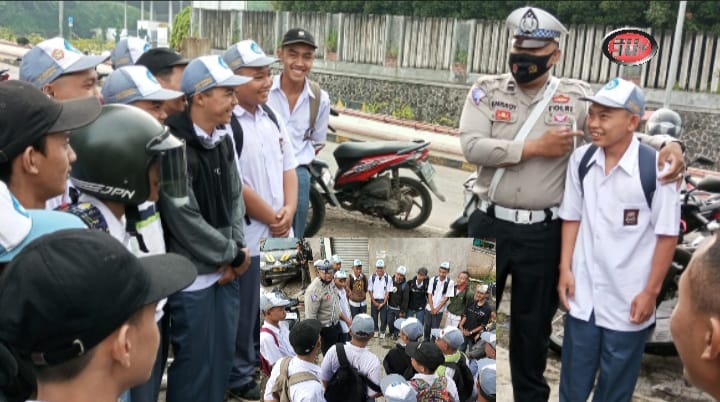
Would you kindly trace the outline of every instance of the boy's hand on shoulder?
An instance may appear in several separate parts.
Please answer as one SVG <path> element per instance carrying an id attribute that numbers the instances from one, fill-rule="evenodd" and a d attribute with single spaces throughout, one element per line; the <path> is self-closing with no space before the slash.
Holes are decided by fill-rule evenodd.
<path id="1" fill-rule="evenodd" d="M 630 321 L 635 324 L 639 324 L 649 320 L 655 310 L 656 299 L 657 295 L 647 290 L 642 290 L 633 300 L 631 306 Z"/>
<path id="2" fill-rule="evenodd" d="M 570 268 L 571 267 L 562 267 L 559 269 L 560 273 L 557 290 L 559 295 L 560 301 L 563 307 L 569 312 L 570 308 L 568 300 L 570 298 L 574 298 L 575 287 L 574 276 Z"/>

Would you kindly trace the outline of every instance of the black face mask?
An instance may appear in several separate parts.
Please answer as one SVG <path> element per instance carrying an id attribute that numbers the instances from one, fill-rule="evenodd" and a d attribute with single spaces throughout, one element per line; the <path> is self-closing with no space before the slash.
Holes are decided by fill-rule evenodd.
<path id="1" fill-rule="evenodd" d="M 553 54 L 553 53 L 543 56 L 539 56 L 523 53 L 511 53 L 509 57 L 509 64 L 511 69 L 511 73 L 518 83 L 526 83 L 534 80 L 546 73 L 549 70 L 548 63 Z"/>

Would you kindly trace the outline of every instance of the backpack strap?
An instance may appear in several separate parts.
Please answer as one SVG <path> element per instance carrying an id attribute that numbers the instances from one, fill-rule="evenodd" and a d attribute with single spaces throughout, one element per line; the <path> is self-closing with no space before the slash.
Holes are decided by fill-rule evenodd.
<path id="1" fill-rule="evenodd" d="M 288 395 L 289 388 L 288 379 L 288 369 L 290 361 L 293 358 L 290 356 L 285 356 L 280 362 L 280 371 L 275 383 L 272 388 L 271 393 L 274 399 L 281 401 L 285 400 L 289 400 Z"/>
<path id="2" fill-rule="evenodd" d="M 644 195 L 649 208 L 652 208 L 652 201 L 656 187 L 657 176 L 656 165 L 656 151 L 652 148 L 644 144 L 640 143 L 638 152 L 639 152 L 638 158 L 639 162 L 639 173 Z"/>
<path id="3" fill-rule="evenodd" d="M 315 375 L 310 372 L 299 372 L 294 374 L 289 377 L 287 381 L 288 387 L 295 385 L 302 382 L 310 381 L 314 381 L 321 382 Z"/>
<path id="4" fill-rule="evenodd" d="M 638 157 L 639 171 L 641 183 L 646 202 L 650 209 L 652 205 L 652 201 L 656 187 L 657 174 L 656 169 L 656 151 L 652 148 L 640 142 L 638 150 Z M 584 179 L 588 172 L 594 161 L 590 162 L 598 147 L 594 145 L 590 145 L 581 159 L 578 169 L 578 174 L 581 190 L 581 195 L 584 195 Z"/>
<path id="5" fill-rule="evenodd" d="M 580 184 L 581 194 L 584 198 L 584 179 L 588 172 L 590 168 L 594 163 L 594 161 L 590 163 L 589 162 L 597 150 L 598 147 L 593 144 L 591 144 L 583 155 L 581 159 L 580 163 L 578 167 L 578 175 Z"/>
<path id="6" fill-rule="evenodd" d="M 435 277 L 434 278 L 432 291 L 432 295 L 434 296 L 438 281 L 438 277 L 437 276 Z"/>
<path id="7" fill-rule="evenodd" d="M 270 334 L 273 338 L 275 342 L 276 346 L 278 346 L 279 348 L 279 343 L 278 339 L 276 335 L 273 331 L 268 328 L 264 327 L 261 327 L 260 332 L 262 333 L 266 333 Z"/>
<path id="8" fill-rule="evenodd" d="M 344 348 L 344 344 L 340 342 L 339 342 L 337 343 L 336 344 L 336 351 L 338 358 L 339 364 L 340 362 L 341 367 L 349 367 L 350 365 L 348 358 Z"/>
<path id="9" fill-rule="evenodd" d="M 443 286 L 442 296 L 444 296 L 448 293 L 447 292 L 449 285 L 450 280 L 446 278 L 446 279 Z"/>
<path id="10" fill-rule="evenodd" d="M 280 126 L 276 115 L 272 108 L 266 104 L 262 104 L 261 107 L 268 115 L 280 132 Z"/>
<path id="11" fill-rule="evenodd" d="M 313 96 L 310 100 L 310 104 L 309 111 L 310 109 L 309 122 L 309 128 L 314 129 L 317 118 L 319 112 L 319 108 L 321 99 L 321 89 L 319 84 L 315 81 L 308 79 L 309 86 Z"/>
<path id="12" fill-rule="evenodd" d="M 230 123 L 235 144 L 235 147 L 237 158 L 240 159 L 243 147 L 243 141 L 244 135 L 242 127 L 237 118 L 236 114 L 233 112 L 230 121 Z"/>

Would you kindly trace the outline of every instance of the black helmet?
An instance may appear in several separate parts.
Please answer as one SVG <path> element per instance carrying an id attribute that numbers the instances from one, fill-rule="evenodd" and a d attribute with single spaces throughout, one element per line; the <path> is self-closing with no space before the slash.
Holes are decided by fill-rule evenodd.
<path id="1" fill-rule="evenodd" d="M 682 120 L 679 114 L 671 109 L 662 108 L 653 112 L 653 113 L 646 123 L 646 133 L 650 135 L 661 135 L 659 134 L 669 135 L 679 139 L 681 136 L 683 131 Z"/>
<path id="2" fill-rule="evenodd" d="M 148 200 L 151 191 L 147 172 L 155 159 L 160 161 L 160 187 L 164 194 L 180 204 L 187 200 L 187 176 L 184 142 L 172 135 L 168 129 L 147 113 L 135 107 L 120 104 L 104 105 L 100 116 L 91 124 L 73 132 L 70 138 L 70 143 L 78 156 L 77 161 L 72 164 L 71 179 L 74 185 L 81 191 L 102 200 L 118 201 L 127 205 L 138 205 Z"/>

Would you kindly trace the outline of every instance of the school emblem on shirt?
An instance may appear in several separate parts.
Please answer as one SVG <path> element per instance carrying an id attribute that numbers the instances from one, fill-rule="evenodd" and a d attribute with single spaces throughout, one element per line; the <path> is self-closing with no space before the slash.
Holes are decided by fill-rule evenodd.
<path id="1" fill-rule="evenodd" d="M 502 121 L 510 121 L 511 119 L 512 114 L 510 111 L 502 109 L 498 109 L 496 110 L 495 111 L 495 120 Z"/>
<path id="2" fill-rule="evenodd" d="M 637 209 L 627 209 L 623 211 L 623 225 L 626 226 L 634 226 L 638 224 L 638 218 L 639 210 Z"/>
<path id="3" fill-rule="evenodd" d="M 480 88 L 476 87 L 472 89 L 471 94 L 472 100 L 475 105 L 479 105 L 482 100 L 486 95 L 486 93 Z"/>

